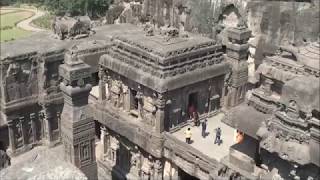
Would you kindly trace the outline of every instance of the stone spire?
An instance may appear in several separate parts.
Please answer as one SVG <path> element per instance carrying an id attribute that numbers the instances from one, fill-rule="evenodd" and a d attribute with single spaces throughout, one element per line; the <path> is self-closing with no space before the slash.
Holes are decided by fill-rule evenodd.
<path id="1" fill-rule="evenodd" d="M 88 97 L 92 87 L 90 83 L 91 77 L 90 66 L 81 61 L 74 52 L 77 46 L 75 46 L 65 54 L 65 64 L 61 65 L 59 69 L 59 72 L 63 79 L 63 82 L 59 85 L 64 95 L 64 104 L 63 111 L 61 115 L 61 134 L 65 152 L 65 159 L 72 163 L 81 170 L 90 179 L 97 179 L 97 169 L 95 153 L 95 130 L 93 118 L 91 117 L 88 105 Z"/>

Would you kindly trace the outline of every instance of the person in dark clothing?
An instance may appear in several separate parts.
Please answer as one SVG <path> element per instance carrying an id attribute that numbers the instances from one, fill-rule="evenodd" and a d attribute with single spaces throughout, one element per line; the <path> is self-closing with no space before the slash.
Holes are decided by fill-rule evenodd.
<path id="1" fill-rule="evenodd" d="M 216 144 L 220 145 L 221 143 L 221 130 L 219 126 L 216 130 L 216 135 L 215 139 L 214 144 Z"/>
<path id="2" fill-rule="evenodd" d="M 206 134 L 207 120 L 206 118 L 202 123 L 202 137 L 205 138 Z"/>
<path id="3" fill-rule="evenodd" d="M 195 126 L 200 126 L 200 122 L 198 112 L 195 111 L 193 114 L 194 127 Z"/>

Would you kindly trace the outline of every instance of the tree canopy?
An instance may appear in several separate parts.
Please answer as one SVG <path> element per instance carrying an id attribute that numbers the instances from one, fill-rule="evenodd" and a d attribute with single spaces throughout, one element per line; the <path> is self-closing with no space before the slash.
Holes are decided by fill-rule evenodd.
<path id="1" fill-rule="evenodd" d="M 43 6 L 53 13 L 60 15 L 67 13 L 69 13 L 72 15 L 87 15 L 91 17 L 95 17 L 104 16 L 109 7 L 113 0 L 3 0 L 0 5 L 10 5 L 18 3 L 22 3 L 31 4 L 38 6 Z"/>

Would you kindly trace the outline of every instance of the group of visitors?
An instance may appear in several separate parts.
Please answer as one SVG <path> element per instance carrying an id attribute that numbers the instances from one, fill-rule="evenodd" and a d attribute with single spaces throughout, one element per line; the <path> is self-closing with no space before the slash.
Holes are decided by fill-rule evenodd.
<path id="1" fill-rule="evenodd" d="M 218 144 L 220 147 L 220 145 L 222 142 L 221 138 L 221 134 L 222 132 L 220 127 L 219 127 L 215 129 L 215 137 L 214 144 Z M 206 138 L 207 132 L 206 133 L 207 128 L 207 124 L 208 122 L 206 118 L 201 124 L 202 129 L 201 133 L 203 138 Z M 191 129 L 189 126 L 185 132 L 186 143 L 189 144 L 191 144 L 191 140 L 192 134 Z M 196 123 L 198 124 L 195 124 L 195 126 L 199 126 L 200 125 L 200 121 Z"/>

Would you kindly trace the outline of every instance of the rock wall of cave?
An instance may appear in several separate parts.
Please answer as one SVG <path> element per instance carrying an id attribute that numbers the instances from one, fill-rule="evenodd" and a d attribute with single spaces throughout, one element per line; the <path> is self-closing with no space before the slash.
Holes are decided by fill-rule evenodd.
<path id="1" fill-rule="evenodd" d="M 216 38 L 224 43 L 226 42 L 225 36 L 226 28 L 235 26 L 241 21 L 245 22 L 250 30 L 252 30 L 252 37 L 250 41 L 251 46 L 255 48 L 253 57 L 258 65 L 265 53 L 273 53 L 279 45 L 283 45 L 292 44 L 298 46 L 306 42 L 312 42 L 317 40 L 319 36 L 319 0 L 280 0 L 276 1 L 264 0 L 116 0 L 107 16 L 109 23 L 132 23 L 137 24 L 149 21 L 158 25 L 158 26 L 171 25 L 182 30 L 190 32 L 199 33 L 212 38 Z"/>

